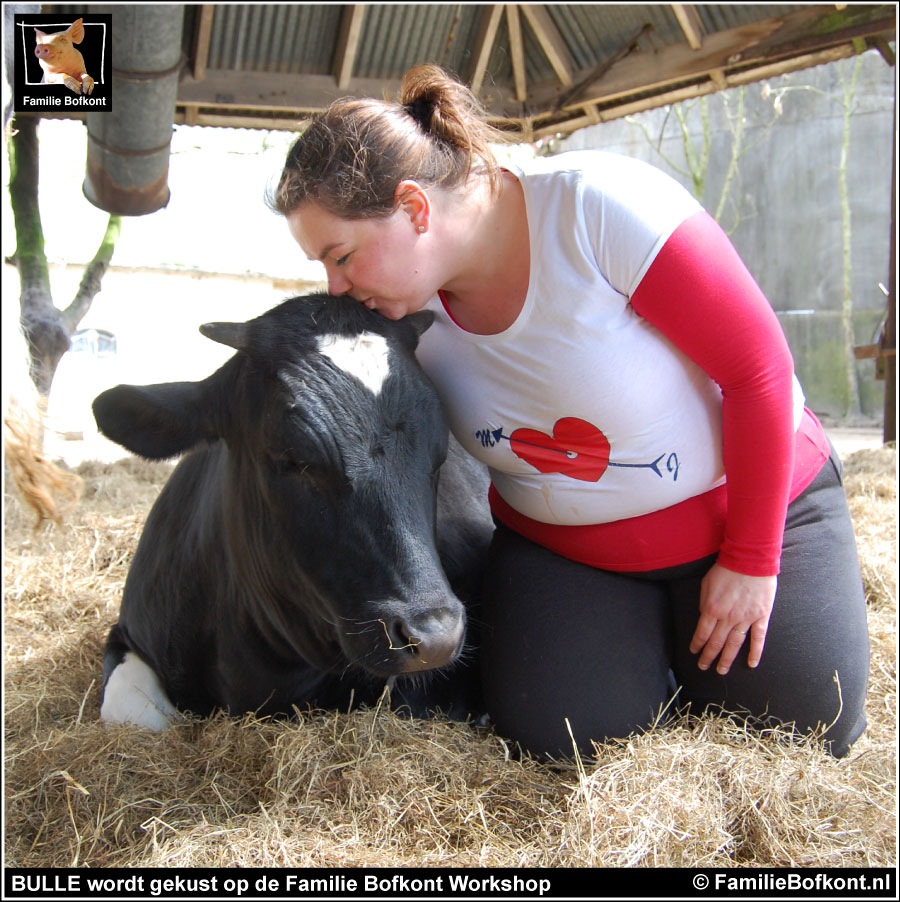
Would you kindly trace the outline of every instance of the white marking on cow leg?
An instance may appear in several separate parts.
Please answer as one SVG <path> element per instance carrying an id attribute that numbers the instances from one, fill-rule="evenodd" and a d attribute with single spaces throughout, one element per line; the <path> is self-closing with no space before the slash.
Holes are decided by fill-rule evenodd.
<path id="1" fill-rule="evenodd" d="M 374 395 L 378 395 L 389 373 L 389 345 L 384 337 L 374 333 L 367 332 L 356 336 L 327 335 L 319 337 L 318 346 L 319 352 L 328 357 L 340 368 L 361 381 Z"/>
<path id="2" fill-rule="evenodd" d="M 113 671 L 106 685 L 100 713 L 101 719 L 108 723 L 129 723 L 157 732 L 166 730 L 178 717 L 176 709 L 168 698 L 155 671 L 135 653 L 127 651 L 123 660 Z"/>

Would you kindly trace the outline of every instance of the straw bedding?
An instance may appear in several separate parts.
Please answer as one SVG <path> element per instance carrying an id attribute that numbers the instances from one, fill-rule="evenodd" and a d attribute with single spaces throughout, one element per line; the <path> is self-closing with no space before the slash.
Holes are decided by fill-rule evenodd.
<path id="1" fill-rule="evenodd" d="M 350 714 L 307 713 L 294 722 L 220 718 L 187 722 L 161 736 L 124 727 L 104 728 L 98 721 L 100 659 L 105 633 L 114 620 L 127 568 L 147 512 L 171 468 L 133 460 L 80 466 L 84 498 L 61 526 L 47 525 L 37 532 L 18 499 L 7 495 L 5 547 L 5 722 L 6 864 L 10 866 L 297 866 L 700 866 L 889 866 L 896 862 L 896 449 L 857 452 L 846 459 L 847 487 L 856 526 L 868 598 L 872 647 L 868 732 L 842 762 L 825 757 L 814 740 L 790 741 L 776 734 L 758 735 L 715 717 L 679 719 L 674 726 L 597 749 L 594 757 L 551 765 L 519 758 L 491 732 L 457 724 L 403 720 L 380 707 Z"/>

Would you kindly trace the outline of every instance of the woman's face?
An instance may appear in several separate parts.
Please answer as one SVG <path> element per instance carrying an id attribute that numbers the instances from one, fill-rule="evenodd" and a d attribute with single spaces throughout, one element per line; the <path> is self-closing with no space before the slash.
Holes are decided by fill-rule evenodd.
<path id="1" fill-rule="evenodd" d="M 335 295 L 346 294 L 390 319 L 396 320 L 423 307 L 440 286 L 434 283 L 423 244 L 426 234 L 418 230 L 420 215 L 401 205 L 389 217 L 372 219 L 344 219 L 309 200 L 287 217 L 290 232 L 309 259 L 322 261 L 326 269 L 329 293 Z"/>

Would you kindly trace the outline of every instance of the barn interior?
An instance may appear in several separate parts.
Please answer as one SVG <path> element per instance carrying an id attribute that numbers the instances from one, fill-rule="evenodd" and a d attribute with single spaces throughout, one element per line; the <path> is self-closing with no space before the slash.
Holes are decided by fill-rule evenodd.
<path id="1" fill-rule="evenodd" d="M 125 215 L 142 215 L 164 206 L 168 199 L 166 175 L 172 124 L 255 129 L 302 129 L 304 120 L 340 96 L 396 97 L 403 72 L 419 62 L 438 63 L 464 79 L 481 99 L 494 124 L 528 143 L 663 106 L 855 56 L 873 48 L 893 67 L 897 10 L 894 4 L 383 4 L 23 5 L 17 9 L 68 16 L 113 13 L 112 91 L 143 114 L 127 116 L 121 101 L 112 115 L 74 107 L 25 115 L 86 119 L 89 138 L 85 194 L 98 208 Z M 885 380 L 884 439 L 896 440 L 895 273 L 896 224 L 892 208 L 889 242 L 892 252 L 884 327 L 874 343 L 854 349 L 858 358 L 875 358 Z"/>

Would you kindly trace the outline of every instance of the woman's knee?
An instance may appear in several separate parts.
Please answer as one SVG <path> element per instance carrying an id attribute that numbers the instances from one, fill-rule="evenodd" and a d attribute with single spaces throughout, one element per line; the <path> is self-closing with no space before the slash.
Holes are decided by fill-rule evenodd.
<path id="1" fill-rule="evenodd" d="M 511 540 L 505 553 L 494 555 L 484 603 L 484 630 L 481 662 L 486 706 L 498 734 L 519 744 L 525 750 L 538 757 L 571 757 L 575 748 L 590 754 L 591 742 L 624 737 L 653 725 L 670 694 L 671 614 L 662 586 L 576 564 L 527 543 Z"/>
<path id="2" fill-rule="evenodd" d="M 864 711 L 868 674 L 868 636 L 858 627 L 849 627 L 842 643 L 832 632 L 808 624 L 806 629 L 790 628 L 785 624 L 772 624 L 758 668 L 747 667 L 745 659 L 736 661 L 726 677 L 711 671 L 699 671 L 692 656 L 680 653 L 676 671 L 682 690 L 679 700 L 690 704 L 693 713 L 701 713 L 709 709 L 731 713 L 745 719 L 750 727 L 765 728 L 777 727 L 789 733 L 820 738 L 829 752 L 837 758 L 845 755 L 864 730 L 866 723 Z"/>
<path id="3" fill-rule="evenodd" d="M 506 700 L 487 702 L 494 728 L 498 735 L 513 742 L 526 753 L 541 759 L 572 758 L 576 751 L 583 756 L 593 755 L 594 743 L 601 744 L 643 733 L 660 724 L 667 715 L 669 705 L 668 682 L 648 690 L 642 699 L 633 698 L 626 705 L 611 695 L 590 706 L 582 703 L 566 706 L 565 700 L 548 705 L 509 704 Z"/>

